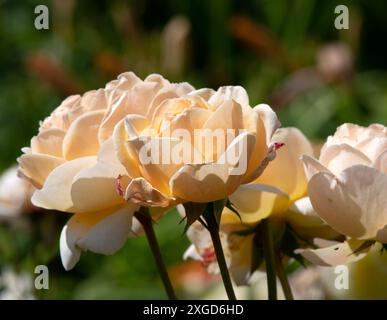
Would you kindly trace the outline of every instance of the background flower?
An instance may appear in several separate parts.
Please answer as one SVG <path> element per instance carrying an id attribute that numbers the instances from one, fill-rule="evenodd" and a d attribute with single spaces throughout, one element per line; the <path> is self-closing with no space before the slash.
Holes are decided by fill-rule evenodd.
<path id="1" fill-rule="evenodd" d="M 315 250 L 300 251 L 308 259 L 317 264 L 330 265 L 341 264 L 361 258 L 375 240 L 383 243 L 387 243 L 387 200 L 384 192 L 387 188 L 386 164 L 387 160 L 387 129 L 383 125 L 375 124 L 365 127 L 352 124 L 345 124 L 337 128 L 336 134 L 328 138 L 322 150 L 318 161 L 308 156 L 303 157 L 309 181 L 308 188 L 311 202 L 318 215 L 336 231 L 351 238 L 347 241 L 342 243 L 324 244 L 324 248 Z"/>
<path id="2" fill-rule="evenodd" d="M 32 210 L 32 206 L 30 200 L 33 190 L 32 186 L 26 181 L 17 176 L 17 166 L 12 166 L 4 172 L 2 174 L 0 177 L 0 221 L 14 218 L 20 216 L 23 212 Z"/>

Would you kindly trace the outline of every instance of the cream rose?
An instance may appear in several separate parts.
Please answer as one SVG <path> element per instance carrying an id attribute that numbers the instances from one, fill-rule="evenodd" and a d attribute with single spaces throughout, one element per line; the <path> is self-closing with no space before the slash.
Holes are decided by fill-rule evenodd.
<path id="1" fill-rule="evenodd" d="M 303 159 L 309 180 L 308 187 L 311 202 L 317 214 L 335 230 L 348 237 L 347 241 L 340 243 L 321 243 L 322 248 L 314 250 L 305 250 L 299 251 L 311 262 L 322 265 L 335 265 L 342 264 L 362 258 L 369 249 L 372 243 L 376 241 L 387 244 L 387 199 L 386 195 L 387 185 L 387 130 L 385 126 L 378 124 L 374 124 L 367 127 L 363 127 L 352 124 L 344 124 L 338 128 L 335 134 L 327 139 L 327 143 L 323 146 L 319 160 L 306 156 Z"/>
<path id="2" fill-rule="evenodd" d="M 63 265 L 67 269 L 74 267 L 80 257 L 81 250 L 89 250 L 97 253 L 111 254 L 120 248 L 131 233 L 133 223 L 132 218 L 137 205 L 126 202 L 117 194 L 115 189 L 117 176 L 126 174 L 126 170 L 117 159 L 111 136 L 116 124 L 129 113 L 151 119 L 154 111 L 163 100 L 183 96 L 194 89 L 186 83 L 173 84 L 158 75 L 150 75 L 143 81 L 133 73 L 129 72 L 121 75 L 115 80 L 107 84 L 105 88 L 88 92 L 81 96 L 70 96 L 46 119 L 41 123 L 38 135 L 32 138 L 30 147 L 23 149 L 24 153 L 19 159 L 19 173 L 37 188 L 32 197 L 33 204 L 39 207 L 75 213 L 62 230 L 60 248 Z"/>
<path id="3" fill-rule="evenodd" d="M 251 276 L 254 232 L 245 232 L 257 226 L 262 219 L 272 216 L 278 221 L 286 222 L 291 225 L 294 230 L 305 239 L 317 236 L 330 238 L 336 235 L 318 216 L 314 211 L 307 195 L 307 180 L 301 159 L 302 154 L 313 154 L 311 144 L 301 131 L 295 128 L 279 128 L 272 137 L 272 143 L 283 143 L 284 145 L 277 153 L 276 157 L 258 178 L 249 184 L 241 185 L 229 198 L 233 206 L 241 216 L 241 220 L 227 208 L 223 210 L 220 228 L 220 233 L 223 239 L 222 243 L 233 279 L 237 285 L 247 285 Z M 205 266 L 210 273 L 218 272 L 215 256 L 208 254 L 214 251 L 209 233 L 200 223 L 196 223 L 186 231 L 188 237 L 192 243 L 184 257 L 202 261 Z M 245 235 L 238 235 L 235 231 L 244 231 Z M 185 210 L 179 206 L 180 214 Z"/>
<path id="4" fill-rule="evenodd" d="M 130 179 L 126 179 L 124 198 L 130 202 L 146 206 L 165 206 L 185 202 L 209 202 L 225 198 L 236 190 L 240 184 L 249 182 L 261 174 L 268 161 L 275 156 L 274 146 L 269 146 L 272 135 L 279 125 L 278 118 L 268 105 L 259 105 L 251 109 L 246 91 L 240 87 L 223 87 L 216 91 L 205 89 L 191 92 L 184 97 L 166 100 L 155 109 L 152 119 L 140 116 L 128 116 L 115 127 L 114 140 L 118 157 L 128 172 Z M 217 133 L 219 138 L 213 145 L 199 142 L 196 133 Z M 145 162 L 143 151 L 147 146 L 165 142 L 169 149 L 161 147 L 151 149 L 153 161 Z M 167 157 L 174 154 L 179 149 L 183 155 L 187 152 L 189 156 L 176 161 Z"/>
<path id="5" fill-rule="evenodd" d="M 33 208 L 31 204 L 30 200 L 33 190 L 31 184 L 24 180 L 20 179 L 17 175 L 17 166 L 15 165 L 2 172 L 0 176 L 0 222 L 10 220 L 19 216 L 24 213 L 31 212 Z"/>

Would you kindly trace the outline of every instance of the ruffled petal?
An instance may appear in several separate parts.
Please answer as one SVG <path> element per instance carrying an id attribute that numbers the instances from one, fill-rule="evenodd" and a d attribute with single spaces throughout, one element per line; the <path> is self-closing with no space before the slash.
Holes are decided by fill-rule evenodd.
<path id="1" fill-rule="evenodd" d="M 176 199 L 168 197 L 155 188 L 147 181 L 143 178 L 134 178 L 129 184 L 126 190 L 125 195 L 125 200 L 135 204 L 146 206 L 165 207 L 169 206 L 174 203 Z"/>
<path id="2" fill-rule="evenodd" d="M 176 196 L 187 201 L 198 202 L 209 202 L 225 198 L 236 190 L 241 183 L 242 178 L 246 171 L 247 164 L 250 158 L 255 142 L 254 136 L 246 133 L 242 133 L 231 143 L 226 152 L 216 162 L 194 165 L 189 164 L 184 166 L 173 175 L 170 181 L 170 185 L 171 193 Z M 235 152 L 238 148 L 240 152 Z"/>
<path id="3" fill-rule="evenodd" d="M 355 165 L 361 165 L 370 166 L 371 162 L 369 158 L 361 152 L 347 144 L 342 144 L 338 145 L 334 145 L 327 148 L 325 150 L 320 156 L 319 162 L 337 176 L 345 169 Z"/>
<path id="4" fill-rule="evenodd" d="M 31 200 L 34 205 L 40 207 L 47 209 L 52 209 L 62 211 L 73 212 L 73 204 L 71 196 L 71 189 L 73 180 L 77 173 L 83 169 L 92 167 L 96 162 L 96 157 L 84 157 L 69 161 L 64 163 L 53 170 L 48 176 L 42 188 L 34 193 Z M 83 194 L 83 196 L 93 197 L 95 195 L 89 194 Z"/>
<path id="5" fill-rule="evenodd" d="M 33 184 L 36 188 L 41 189 L 51 171 L 60 165 L 64 163 L 64 159 L 44 154 L 25 154 L 20 157 L 17 160 L 19 164 L 19 173 Z"/>
<path id="6" fill-rule="evenodd" d="M 81 157 L 96 155 L 98 153 L 100 145 L 99 146 L 98 135 L 99 126 L 104 114 L 104 110 L 98 110 L 96 111 L 88 112 L 77 118 L 71 125 L 67 132 L 65 137 L 63 141 L 63 154 L 65 159 L 70 160 Z"/>
<path id="7" fill-rule="evenodd" d="M 37 153 L 50 155 L 56 157 L 62 157 L 62 145 L 65 134 L 64 130 L 53 128 L 55 129 L 49 129 L 43 130 L 36 136 L 31 139 L 31 149 L 32 153 Z"/>

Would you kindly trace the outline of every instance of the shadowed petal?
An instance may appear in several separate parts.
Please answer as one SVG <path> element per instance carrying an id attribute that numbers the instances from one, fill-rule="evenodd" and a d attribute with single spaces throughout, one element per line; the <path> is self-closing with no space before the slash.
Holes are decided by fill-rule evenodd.
<path id="1" fill-rule="evenodd" d="M 387 224 L 387 198 L 384 191 L 387 190 L 387 175 L 384 174 L 372 168 L 360 165 L 356 165 L 343 171 L 339 178 L 335 177 L 332 173 L 325 172 L 321 172 L 313 176 L 309 183 L 309 195 L 313 206 L 319 216 L 338 232 L 354 238 L 367 239 L 371 239 L 375 237 L 378 230 Z"/>
<path id="2" fill-rule="evenodd" d="M 80 259 L 81 251 L 85 251 L 89 250 L 93 252 L 108 255 L 113 254 L 121 248 L 131 233 L 133 215 L 137 207 L 133 205 L 119 208 L 114 211 L 97 212 L 86 214 L 75 214 L 67 223 L 63 229 L 60 238 L 60 252 L 63 265 L 66 270 L 72 269 Z"/>

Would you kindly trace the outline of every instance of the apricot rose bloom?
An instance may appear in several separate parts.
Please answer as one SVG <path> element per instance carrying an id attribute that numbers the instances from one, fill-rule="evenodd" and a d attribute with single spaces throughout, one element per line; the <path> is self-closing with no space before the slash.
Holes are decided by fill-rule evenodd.
<path id="1" fill-rule="evenodd" d="M 88 250 L 103 254 L 111 254 L 118 250 L 132 232 L 133 218 L 137 205 L 124 201 L 115 191 L 116 177 L 121 174 L 126 174 L 126 170 L 116 158 L 113 142 L 111 136 L 116 124 L 128 114 L 135 114 L 141 117 L 152 119 L 152 115 L 163 100 L 183 96 L 194 89 L 187 83 L 173 84 L 159 75 L 150 75 L 143 82 L 132 71 L 121 75 L 115 80 L 108 83 L 105 88 L 86 92 L 83 96 L 75 95 L 69 97 L 40 124 L 39 133 L 32 138 L 30 147 L 23 149 L 24 154 L 18 159 L 20 175 L 29 180 L 37 188 L 32 197 L 33 204 L 39 207 L 74 213 L 63 229 L 60 241 L 60 248 L 63 265 L 67 269 L 72 269 L 79 259 L 81 250 Z"/>
<path id="2" fill-rule="evenodd" d="M 328 243 L 323 243 L 322 248 L 314 250 L 300 250 L 304 257 L 314 263 L 321 265 L 335 265 L 344 264 L 362 258 L 370 248 L 372 243 L 376 241 L 387 244 L 387 128 L 379 124 L 373 124 L 368 127 L 364 127 L 347 123 L 339 127 L 333 136 L 329 137 L 322 149 L 319 160 L 306 156 L 303 159 L 309 181 L 308 186 L 310 200 L 317 214 L 335 230 L 348 238 L 346 242 Z"/>
<path id="3" fill-rule="evenodd" d="M 307 180 L 301 159 L 302 154 L 313 155 L 311 144 L 301 131 L 295 128 L 279 128 L 272 137 L 272 143 L 277 142 L 285 143 L 283 147 L 278 151 L 275 159 L 268 164 L 262 175 L 249 184 L 241 185 L 229 198 L 233 206 L 240 214 L 241 220 L 226 207 L 222 214 L 220 229 L 223 247 L 232 277 L 237 285 L 246 285 L 251 275 L 252 256 L 254 233 L 239 236 L 235 231 L 247 230 L 253 227 L 263 219 L 269 217 L 273 217 L 280 221 L 286 221 L 304 238 L 312 238 L 316 236 L 331 238 L 332 230 L 316 215 L 307 196 Z M 192 244 L 185 254 L 185 258 L 192 258 L 203 262 L 210 274 L 218 271 L 214 254 L 209 254 L 214 251 L 209 232 L 198 222 L 188 229 L 187 234 Z M 182 212 L 183 208 L 179 206 L 178 211 Z"/>
<path id="4" fill-rule="evenodd" d="M 225 198 L 236 190 L 240 184 L 248 183 L 260 175 L 267 164 L 275 155 L 274 147 L 269 145 L 273 134 L 280 124 L 277 117 L 270 107 L 262 104 L 251 109 L 248 96 L 243 87 L 227 86 L 217 90 L 205 89 L 193 91 L 182 97 L 166 100 L 156 108 L 151 119 L 143 116 L 129 115 L 115 127 L 114 140 L 118 157 L 128 173 L 123 197 L 133 203 L 145 206 L 159 206 L 164 207 L 185 202 L 205 203 Z M 161 142 L 183 152 L 188 152 L 190 156 L 179 158 L 177 162 L 170 158 L 163 161 L 165 156 L 172 154 L 171 149 L 163 149 L 164 144 L 160 147 L 151 149 L 151 162 L 144 161 L 143 149 Z M 218 138 L 223 141 L 223 148 L 217 148 L 222 145 L 217 141 L 214 145 L 203 143 L 196 137 L 198 132 L 203 134 L 207 132 L 219 134 Z M 232 161 L 224 161 L 232 157 Z M 234 136 L 228 134 L 234 132 Z"/>

